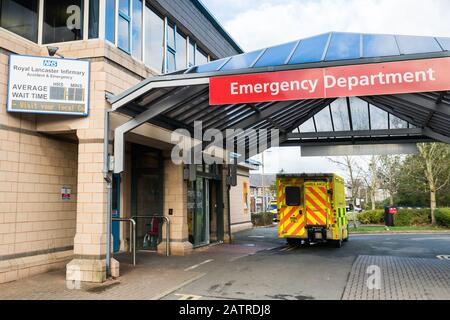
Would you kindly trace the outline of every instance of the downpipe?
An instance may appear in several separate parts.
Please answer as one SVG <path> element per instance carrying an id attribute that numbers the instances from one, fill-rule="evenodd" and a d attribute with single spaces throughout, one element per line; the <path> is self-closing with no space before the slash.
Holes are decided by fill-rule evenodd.
<path id="1" fill-rule="evenodd" d="M 111 277 L 111 251 L 112 217 L 112 203 L 113 181 L 111 173 L 110 175 L 109 160 L 109 140 L 110 122 L 109 116 L 112 111 L 110 110 L 105 110 L 104 125 L 104 161 L 103 176 L 107 186 L 107 225 L 106 248 L 106 267 L 107 277 Z"/>

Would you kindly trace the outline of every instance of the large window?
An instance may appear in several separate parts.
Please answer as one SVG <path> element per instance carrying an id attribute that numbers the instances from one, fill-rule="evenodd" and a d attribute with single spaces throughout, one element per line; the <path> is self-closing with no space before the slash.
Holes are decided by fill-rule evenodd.
<path id="1" fill-rule="evenodd" d="M 208 61 L 208 56 L 202 51 L 197 46 L 196 49 L 196 56 L 195 65 L 199 65 L 206 64 Z"/>
<path id="2" fill-rule="evenodd" d="M 159 72 L 164 72 L 164 19 L 157 15 L 150 7 L 146 6 L 145 15 L 145 63 L 149 66 L 155 69 Z"/>
<path id="3" fill-rule="evenodd" d="M 181 70 L 186 69 L 187 65 L 187 38 L 178 32 L 177 31 L 176 42 L 176 49 L 177 47 L 176 56 L 176 68 L 177 70 Z"/>
<path id="4" fill-rule="evenodd" d="M 37 42 L 38 32 L 38 0 L 0 0 L 0 26 L 25 38 L 32 41 Z"/>
<path id="5" fill-rule="evenodd" d="M 133 0 L 132 5 L 132 54 L 137 60 L 142 60 L 142 40 L 143 18 L 143 5 L 142 0 Z"/>
<path id="6" fill-rule="evenodd" d="M 0 27 L 6 29 L 34 42 L 46 44 L 81 40 L 94 39 L 101 37 L 145 64 L 160 73 L 182 70 L 195 65 L 206 64 L 209 60 L 208 54 L 204 52 L 182 27 L 184 33 L 179 29 L 177 24 L 161 15 L 148 1 L 137 0 L 0 0 Z M 42 29 L 42 34 L 37 31 Z M 38 25 L 41 20 L 42 26 Z M 104 25 L 99 24 L 103 21 Z"/>
<path id="7" fill-rule="evenodd" d="M 113 43 L 115 43 L 115 0 L 105 0 L 105 31 L 105 38 L 109 41 Z"/>
<path id="8" fill-rule="evenodd" d="M 89 0 L 89 31 L 88 35 L 89 39 L 91 39 L 98 38 L 99 34 L 99 1 L 101 0 Z"/>
<path id="9" fill-rule="evenodd" d="M 196 46 L 194 42 L 190 41 L 189 46 L 189 58 L 188 67 L 193 67 L 195 64 L 195 60 Z"/>
<path id="10" fill-rule="evenodd" d="M 130 53 L 131 42 L 130 37 L 130 28 L 131 24 L 130 9 L 130 0 L 119 0 L 119 6 L 118 29 L 118 47 L 126 52 Z"/>
<path id="11" fill-rule="evenodd" d="M 83 0 L 45 0 L 44 5 L 44 17 L 43 40 L 45 44 L 49 43 L 64 42 L 78 40 L 82 40 L 83 36 Z"/>
<path id="12" fill-rule="evenodd" d="M 170 73 L 170 72 L 174 72 L 176 69 L 176 29 L 174 25 L 169 24 L 167 28 L 167 67 L 166 71 Z"/>

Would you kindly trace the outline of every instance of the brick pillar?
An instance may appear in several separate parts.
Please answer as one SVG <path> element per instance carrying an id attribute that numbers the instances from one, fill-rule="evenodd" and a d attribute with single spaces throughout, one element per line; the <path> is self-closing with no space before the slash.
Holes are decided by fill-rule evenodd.
<path id="1" fill-rule="evenodd" d="M 171 221 L 170 238 L 171 240 L 170 245 L 171 255 L 184 256 L 193 252 L 193 246 L 189 241 L 187 214 L 187 185 L 183 178 L 183 166 L 174 164 L 170 159 L 164 160 L 164 215 L 168 217 Z M 158 253 L 162 254 L 166 254 L 166 230 L 164 225 L 163 232 L 163 241 L 158 247 Z M 169 216 L 169 210 L 173 209 L 173 215 Z"/>
<path id="2" fill-rule="evenodd" d="M 67 266 L 66 280 L 71 281 L 91 282 L 100 283 L 106 281 L 106 256 L 107 218 L 107 191 L 106 184 L 103 177 L 103 139 L 101 130 L 79 130 L 77 133 L 79 139 L 78 170 L 77 222 L 74 243 L 74 259 Z M 118 273 L 118 265 L 117 261 L 112 261 L 113 270 Z"/>

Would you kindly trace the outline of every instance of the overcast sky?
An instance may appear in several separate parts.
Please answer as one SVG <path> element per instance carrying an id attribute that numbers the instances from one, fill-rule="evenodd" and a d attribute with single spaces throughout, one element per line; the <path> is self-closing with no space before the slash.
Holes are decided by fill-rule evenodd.
<path id="1" fill-rule="evenodd" d="M 332 31 L 438 36 L 445 36 L 450 37 L 450 20 L 448 16 L 450 9 L 450 0 L 202 0 L 230 34 L 242 47 L 245 51 L 249 51 Z M 278 171 L 282 168 L 289 172 L 319 172 L 342 171 L 326 159 L 318 158 L 310 159 L 300 158 L 300 152 L 298 148 L 291 148 L 278 151 L 274 151 L 267 155 L 268 163 L 268 171 Z"/>

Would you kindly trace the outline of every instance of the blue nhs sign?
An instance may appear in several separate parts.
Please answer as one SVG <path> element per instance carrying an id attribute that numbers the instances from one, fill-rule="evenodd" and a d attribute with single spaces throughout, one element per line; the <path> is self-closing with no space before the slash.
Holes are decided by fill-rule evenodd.
<path id="1" fill-rule="evenodd" d="M 44 60 L 43 62 L 43 66 L 48 67 L 58 67 L 58 62 L 55 60 Z"/>

